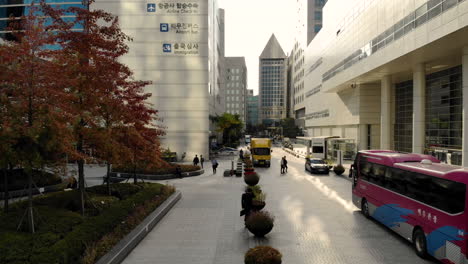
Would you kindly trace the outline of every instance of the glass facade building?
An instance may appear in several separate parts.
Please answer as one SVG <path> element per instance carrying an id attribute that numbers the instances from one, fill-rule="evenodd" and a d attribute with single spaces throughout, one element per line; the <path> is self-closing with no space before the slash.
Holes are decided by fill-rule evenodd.
<path id="1" fill-rule="evenodd" d="M 425 153 L 434 155 L 439 159 L 447 163 L 450 158 L 450 163 L 461 166 L 462 134 L 463 125 L 462 122 L 463 103 L 462 84 L 462 66 L 457 66 L 445 70 L 436 72 L 426 75 L 425 104 Z M 395 150 L 409 153 L 412 152 L 413 114 L 413 80 L 395 84 L 395 114 L 394 137 L 394 146 Z"/>
<path id="2" fill-rule="evenodd" d="M 286 59 L 264 59 L 261 63 L 260 85 L 261 89 L 260 91 L 261 99 L 263 122 L 266 125 L 272 125 L 286 116 L 286 82 L 284 74 L 286 70 Z"/>
<path id="3" fill-rule="evenodd" d="M 280 120 L 286 117 L 287 113 L 287 75 L 288 59 L 274 35 L 273 34 L 264 49 L 260 57 L 259 70 L 259 95 L 261 123 L 267 126 L 274 126 L 278 125 Z"/>
<path id="4" fill-rule="evenodd" d="M 247 99 L 247 124 L 250 125 L 254 126 L 258 124 L 259 110 L 259 102 L 258 100 L 259 96 L 257 95 L 258 96 L 249 95 Z"/>

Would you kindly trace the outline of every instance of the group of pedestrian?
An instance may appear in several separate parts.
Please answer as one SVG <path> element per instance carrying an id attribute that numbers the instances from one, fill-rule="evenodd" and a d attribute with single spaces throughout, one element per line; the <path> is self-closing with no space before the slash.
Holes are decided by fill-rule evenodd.
<path id="1" fill-rule="evenodd" d="M 194 167 L 195 166 L 196 166 L 200 163 L 201 168 L 203 168 L 204 164 L 204 160 L 205 162 L 203 155 L 200 155 L 200 158 L 198 158 L 198 154 L 197 156 L 196 154 L 193 160 Z"/>
<path id="2" fill-rule="evenodd" d="M 194 159 L 193 160 L 193 165 L 196 166 L 199 164 L 200 164 L 201 168 L 204 168 L 204 162 L 205 160 L 202 154 L 199 159 L 198 155 L 195 155 Z M 218 165 L 219 165 L 217 160 L 214 158 L 211 160 L 213 172 L 215 175 Z"/>
<path id="3" fill-rule="evenodd" d="M 288 169 L 286 157 L 285 155 L 284 157 L 282 157 L 280 165 L 281 165 L 281 174 L 283 174 L 287 172 Z"/>

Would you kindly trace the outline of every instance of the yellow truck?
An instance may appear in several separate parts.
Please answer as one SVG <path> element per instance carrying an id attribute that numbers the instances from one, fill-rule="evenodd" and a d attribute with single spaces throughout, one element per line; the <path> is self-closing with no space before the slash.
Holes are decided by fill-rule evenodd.
<path id="1" fill-rule="evenodd" d="M 271 139 L 265 138 L 252 138 L 250 144 L 250 152 L 251 150 L 252 161 L 254 166 L 263 166 L 270 167 L 271 158 L 271 154 L 272 150 L 271 149 L 272 143 Z"/>

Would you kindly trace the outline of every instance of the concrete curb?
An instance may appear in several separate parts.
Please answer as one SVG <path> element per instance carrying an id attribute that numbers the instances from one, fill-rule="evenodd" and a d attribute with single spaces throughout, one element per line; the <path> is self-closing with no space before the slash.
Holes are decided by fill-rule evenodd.
<path id="1" fill-rule="evenodd" d="M 138 179 L 151 180 L 162 180 L 175 179 L 179 178 L 177 175 L 173 174 L 158 175 L 144 174 L 136 174 Z M 121 179 L 125 180 L 128 178 L 133 179 L 133 174 L 131 173 L 124 173 L 112 172 L 110 175 L 112 180 L 113 179 Z M 204 169 L 199 170 L 191 172 L 183 172 L 182 175 L 184 177 L 191 177 L 198 176 L 204 174 Z M 107 176 L 104 176 L 104 181 L 106 177 Z"/>
<path id="2" fill-rule="evenodd" d="M 169 211 L 177 202 L 181 199 L 182 195 L 180 191 L 176 191 L 153 212 L 147 217 L 132 231 L 126 236 L 105 255 L 98 260 L 95 264 L 118 264 L 122 262 L 126 257 L 146 236 L 154 227 Z"/>

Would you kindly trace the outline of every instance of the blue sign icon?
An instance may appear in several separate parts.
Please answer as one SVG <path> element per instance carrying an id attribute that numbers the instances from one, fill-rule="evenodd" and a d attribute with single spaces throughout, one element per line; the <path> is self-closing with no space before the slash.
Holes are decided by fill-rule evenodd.
<path id="1" fill-rule="evenodd" d="M 147 6 L 147 12 L 156 12 L 156 4 L 154 3 L 148 3 Z"/>
<path id="2" fill-rule="evenodd" d="M 168 53 L 170 53 L 172 51 L 171 46 L 171 44 L 163 44 L 163 52 Z"/>
<path id="3" fill-rule="evenodd" d="M 169 24 L 165 23 L 161 23 L 160 26 L 160 31 L 163 32 L 168 32 L 169 30 Z"/>

